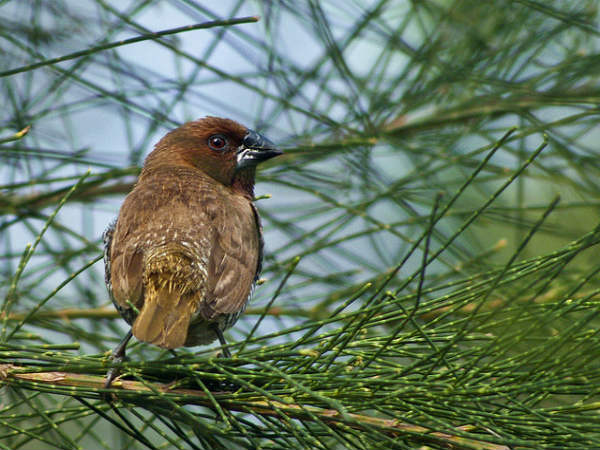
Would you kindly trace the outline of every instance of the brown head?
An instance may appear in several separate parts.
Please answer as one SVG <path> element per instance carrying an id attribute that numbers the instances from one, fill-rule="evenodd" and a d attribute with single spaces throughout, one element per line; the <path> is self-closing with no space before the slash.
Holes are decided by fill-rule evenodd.
<path id="1" fill-rule="evenodd" d="M 186 123 L 180 127 L 170 132 L 163 137 L 146 159 L 141 177 L 150 174 L 155 168 L 169 166 L 193 168 L 199 170 L 222 184 L 238 189 L 248 195 L 253 196 L 255 169 L 257 164 L 282 153 L 273 143 L 258 133 L 232 120 L 210 116 L 199 120 Z"/>

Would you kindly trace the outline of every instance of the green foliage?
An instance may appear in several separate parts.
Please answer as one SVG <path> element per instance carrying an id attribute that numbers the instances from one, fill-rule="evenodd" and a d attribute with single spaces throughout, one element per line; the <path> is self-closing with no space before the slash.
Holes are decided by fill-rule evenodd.
<path id="1" fill-rule="evenodd" d="M 222 2 L 133 0 L 129 2 L 7 0 L 0 2 L 0 232 L 0 448 L 119 448 L 516 449 L 599 448 L 600 313 L 598 106 L 600 102 L 598 2 L 433 0 Z M 169 128 L 204 115 L 228 116 L 263 132 L 286 151 L 260 172 L 257 191 L 267 244 L 264 278 L 247 313 L 227 335 L 233 359 L 217 357 L 218 346 L 179 349 L 173 354 L 138 342 L 131 345 L 119 379 L 108 394 L 102 388 L 110 353 L 127 329 L 110 304 L 103 280 L 101 231 L 116 214 L 148 150 Z"/>

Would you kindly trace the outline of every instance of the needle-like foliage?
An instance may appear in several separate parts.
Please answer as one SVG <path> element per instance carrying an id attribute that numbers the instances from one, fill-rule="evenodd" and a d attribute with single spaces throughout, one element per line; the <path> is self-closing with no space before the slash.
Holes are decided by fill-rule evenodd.
<path id="1" fill-rule="evenodd" d="M 505 0 L 244 1 L 154 0 L 2 0 L 0 8 L 0 449 L 493 449 L 600 449 L 600 161 L 599 154 L 600 54 L 599 1 Z M 111 391 L 102 389 L 111 351 L 128 329 L 109 301 L 103 278 L 101 234 L 132 185 L 145 155 L 168 129 L 205 115 L 226 116 L 259 130 L 286 152 L 259 172 L 256 198 L 265 229 L 266 257 L 261 281 L 249 309 L 227 336 L 232 358 L 219 357 L 218 345 L 166 351 L 134 341 Z"/>

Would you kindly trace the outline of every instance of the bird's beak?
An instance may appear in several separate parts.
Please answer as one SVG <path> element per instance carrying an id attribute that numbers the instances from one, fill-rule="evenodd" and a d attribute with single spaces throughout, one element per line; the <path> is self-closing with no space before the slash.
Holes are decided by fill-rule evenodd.
<path id="1" fill-rule="evenodd" d="M 237 151 L 237 170 L 255 166 L 259 163 L 266 160 L 284 153 L 281 150 L 277 149 L 274 143 L 260 134 L 252 130 L 248 130 L 247 134 L 244 137 L 242 142 Z"/>

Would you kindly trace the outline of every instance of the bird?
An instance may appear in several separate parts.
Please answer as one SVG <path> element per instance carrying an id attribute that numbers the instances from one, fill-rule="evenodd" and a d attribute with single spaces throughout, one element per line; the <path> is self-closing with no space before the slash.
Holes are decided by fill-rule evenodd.
<path id="1" fill-rule="evenodd" d="M 146 158 L 137 182 L 122 204 L 116 220 L 103 233 L 105 279 L 110 298 L 120 314 L 131 327 L 129 331 L 111 355 L 113 361 L 120 364 L 125 358 L 126 347 L 133 334 L 138 340 L 167 349 L 208 344 L 218 339 L 223 347 L 223 355 L 230 356 L 223 333 L 236 322 L 248 303 L 261 270 L 263 254 L 262 224 L 254 200 L 256 165 L 283 153 L 272 142 L 261 134 L 230 119 L 208 116 L 185 124 L 165 134 Z M 105 387 L 109 387 L 118 373 L 118 365 L 108 371 Z"/>

